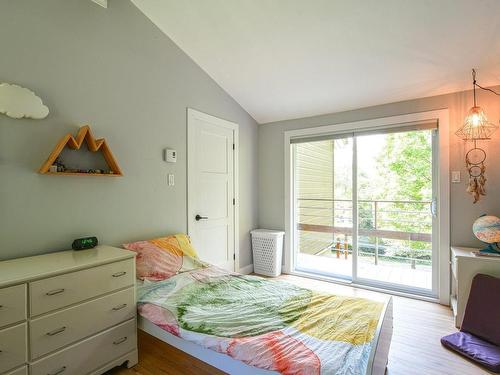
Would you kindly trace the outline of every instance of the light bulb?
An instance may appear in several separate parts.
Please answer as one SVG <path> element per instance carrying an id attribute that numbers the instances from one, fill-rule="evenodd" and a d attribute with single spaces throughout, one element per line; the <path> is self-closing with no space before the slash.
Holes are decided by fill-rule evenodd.
<path id="1" fill-rule="evenodd" d="M 475 112 L 472 116 L 471 122 L 472 122 L 473 127 L 477 127 L 480 123 L 480 118 L 478 114 L 476 113 Z"/>

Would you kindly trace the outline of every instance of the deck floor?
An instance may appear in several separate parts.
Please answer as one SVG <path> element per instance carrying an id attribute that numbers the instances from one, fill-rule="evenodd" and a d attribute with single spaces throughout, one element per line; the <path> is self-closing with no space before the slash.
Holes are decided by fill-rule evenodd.
<path id="1" fill-rule="evenodd" d="M 432 290 L 432 274 L 430 266 L 417 265 L 416 269 L 412 269 L 410 264 L 404 263 L 391 262 L 381 259 L 377 265 L 374 264 L 373 258 L 360 257 L 358 265 L 358 276 L 367 279 L 424 289 Z M 335 254 L 321 255 L 315 255 L 299 253 L 297 257 L 297 267 L 304 270 L 326 274 L 346 276 L 352 275 L 352 257 L 349 253 L 347 260 L 342 253 L 338 259 Z"/>

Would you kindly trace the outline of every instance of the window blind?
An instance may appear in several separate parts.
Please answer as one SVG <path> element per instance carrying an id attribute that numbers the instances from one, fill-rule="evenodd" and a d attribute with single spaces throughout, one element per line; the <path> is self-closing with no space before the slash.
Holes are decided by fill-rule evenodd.
<path id="1" fill-rule="evenodd" d="M 290 139 L 290 144 L 304 143 L 338 139 L 358 136 L 378 134 L 396 133 L 401 132 L 438 129 L 438 121 L 437 120 L 428 120 L 424 121 L 403 123 L 381 126 L 372 128 L 354 129 L 347 131 L 332 132 L 320 134 L 295 137 Z"/>

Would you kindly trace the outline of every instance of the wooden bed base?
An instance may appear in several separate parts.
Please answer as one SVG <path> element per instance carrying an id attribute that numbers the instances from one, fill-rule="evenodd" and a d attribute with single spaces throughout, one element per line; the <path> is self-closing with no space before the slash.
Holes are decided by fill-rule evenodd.
<path id="1" fill-rule="evenodd" d="M 248 375 L 265 375 L 278 374 L 278 372 L 261 369 L 247 365 L 224 354 L 219 353 L 173 335 L 163 330 L 143 317 L 139 316 L 138 327 L 145 332 L 176 348 L 213 366 L 229 374 Z M 392 337 L 393 327 L 393 302 L 391 296 L 386 303 L 377 327 L 372 350 L 369 359 L 366 375 L 384 375 L 386 370 L 390 345 Z"/>

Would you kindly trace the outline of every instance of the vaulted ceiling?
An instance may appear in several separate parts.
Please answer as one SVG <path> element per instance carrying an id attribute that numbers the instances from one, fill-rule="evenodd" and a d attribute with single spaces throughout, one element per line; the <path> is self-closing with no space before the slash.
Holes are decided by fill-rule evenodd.
<path id="1" fill-rule="evenodd" d="M 478 72 L 478 81 L 483 85 L 500 85 L 500 0 L 228 0 L 132 0 L 148 17 L 260 123 L 303 117 L 452 92 L 471 88 L 470 70 L 474 66 Z"/>

